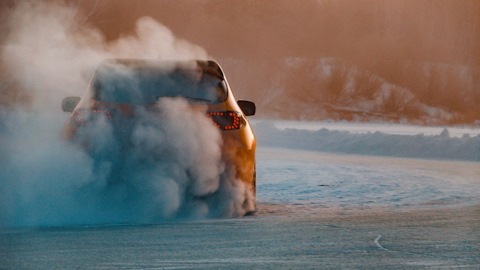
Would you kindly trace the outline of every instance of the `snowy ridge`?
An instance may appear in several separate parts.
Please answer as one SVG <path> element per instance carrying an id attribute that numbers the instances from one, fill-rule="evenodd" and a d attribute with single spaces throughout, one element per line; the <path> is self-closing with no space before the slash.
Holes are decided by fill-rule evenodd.
<path id="1" fill-rule="evenodd" d="M 480 85 L 477 79 L 480 70 L 464 66 L 413 60 L 397 61 L 395 71 L 384 72 L 383 68 L 376 68 L 359 65 L 342 58 L 328 57 L 319 59 L 299 58 L 283 58 L 272 61 L 260 61 L 250 62 L 246 60 L 230 59 L 221 59 L 232 87 L 241 90 L 237 93 L 250 100 L 255 100 L 264 117 L 271 119 L 282 119 L 315 121 L 327 119 L 354 121 L 390 121 L 426 125 L 453 125 L 478 123 L 480 96 L 476 90 Z M 253 80 L 247 78 L 262 78 Z"/>
<path id="2" fill-rule="evenodd" d="M 450 137 L 448 129 L 438 135 L 425 135 L 423 134 L 411 135 L 388 134 L 374 130 L 366 133 L 356 133 L 345 130 L 336 130 L 323 128 L 318 130 L 313 130 L 294 128 L 277 128 L 274 121 L 262 121 L 253 123 L 256 133 L 259 146 L 280 147 L 338 153 L 381 156 L 403 157 L 433 159 L 440 159 L 474 161 L 480 161 L 480 135 L 476 134 L 472 135 L 466 134 L 461 137 Z"/>

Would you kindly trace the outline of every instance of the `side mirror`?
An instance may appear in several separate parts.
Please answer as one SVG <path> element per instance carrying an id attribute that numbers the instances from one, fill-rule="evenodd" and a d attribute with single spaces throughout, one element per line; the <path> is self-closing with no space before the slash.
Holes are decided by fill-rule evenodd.
<path id="1" fill-rule="evenodd" d="M 236 103 L 238 104 L 245 115 L 246 116 L 251 116 L 255 115 L 256 111 L 256 106 L 253 102 L 242 100 L 240 100 Z"/>
<path id="2" fill-rule="evenodd" d="M 62 110 L 65 112 L 73 112 L 73 111 L 80 101 L 82 99 L 79 97 L 67 97 L 63 99 L 62 104 Z"/>

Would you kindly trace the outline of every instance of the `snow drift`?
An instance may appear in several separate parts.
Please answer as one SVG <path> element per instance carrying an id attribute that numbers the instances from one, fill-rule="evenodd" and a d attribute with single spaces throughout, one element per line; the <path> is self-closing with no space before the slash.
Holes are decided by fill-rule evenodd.
<path id="1" fill-rule="evenodd" d="M 421 126 L 418 129 L 418 133 L 414 135 L 410 135 L 388 134 L 384 132 L 377 131 L 373 128 L 370 132 L 356 133 L 346 130 L 335 130 L 335 124 L 329 129 L 324 128 L 317 130 L 307 130 L 299 128 L 287 128 L 283 129 L 275 127 L 274 121 L 259 121 L 254 124 L 259 145 L 268 146 L 279 146 L 287 148 L 339 153 L 401 157 L 436 159 L 443 159 L 473 161 L 480 161 L 480 135 L 473 135 L 465 134 L 460 137 L 454 137 L 449 135 L 448 129 L 445 129 L 436 135 L 423 135 Z M 307 121 L 304 125 L 308 125 Z"/>

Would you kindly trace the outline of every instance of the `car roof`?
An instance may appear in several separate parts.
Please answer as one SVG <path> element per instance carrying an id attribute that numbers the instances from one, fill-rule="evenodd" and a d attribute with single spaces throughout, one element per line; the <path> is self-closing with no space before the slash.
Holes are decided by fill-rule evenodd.
<path id="1" fill-rule="evenodd" d="M 163 59 L 141 58 L 111 58 L 103 61 L 99 66 L 108 65 L 122 65 L 132 67 L 153 66 L 156 68 L 165 68 L 165 70 L 178 68 L 190 70 L 191 69 L 193 70 L 199 67 L 205 72 L 209 74 L 214 75 L 221 79 L 225 79 L 223 71 L 217 62 L 213 60 L 196 60 L 174 59 Z"/>

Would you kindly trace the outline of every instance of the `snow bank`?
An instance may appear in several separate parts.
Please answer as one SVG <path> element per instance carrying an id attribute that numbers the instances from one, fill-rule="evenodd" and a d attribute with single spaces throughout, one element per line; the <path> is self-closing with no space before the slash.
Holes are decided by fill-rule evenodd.
<path id="1" fill-rule="evenodd" d="M 338 121 L 333 121 L 329 120 L 325 121 L 300 121 L 278 120 L 273 121 L 274 126 L 282 130 L 289 129 L 297 129 L 317 131 L 323 128 L 330 130 L 349 131 L 347 132 L 358 134 L 364 134 L 378 132 L 387 134 L 404 135 L 417 135 L 421 134 L 433 136 L 441 134 L 444 129 L 447 129 L 450 137 L 461 137 L 470 136 L 472 137 L 480 135 L 480 124 L 474 127 L 470 126 L 423 126 L 382 122 L 360 122 Z"/>
<path id="2" fill-rule="evenodd" d="M 471 135 L 467 134 L 461 137 L 451 137 L 447 129 L 437 135 L 426 135 L 422 134 L 412 135 L 408 135 L 388 134 L 374 130 L 364 133 L 357 133 L 343 129 L 344 130 L 335 130 L 323 128 L 318 130 L 313 130 L 293 128 L 277 128 L 274 121 L 253 122 L 254 129 L 256 133 L 259 146 L 280 147 L 309 150 L 328 152 L 367 155 L 402 157 L 436 159 L 462 160 L 471 161 L 480 161 L 480 135 Z"/>

